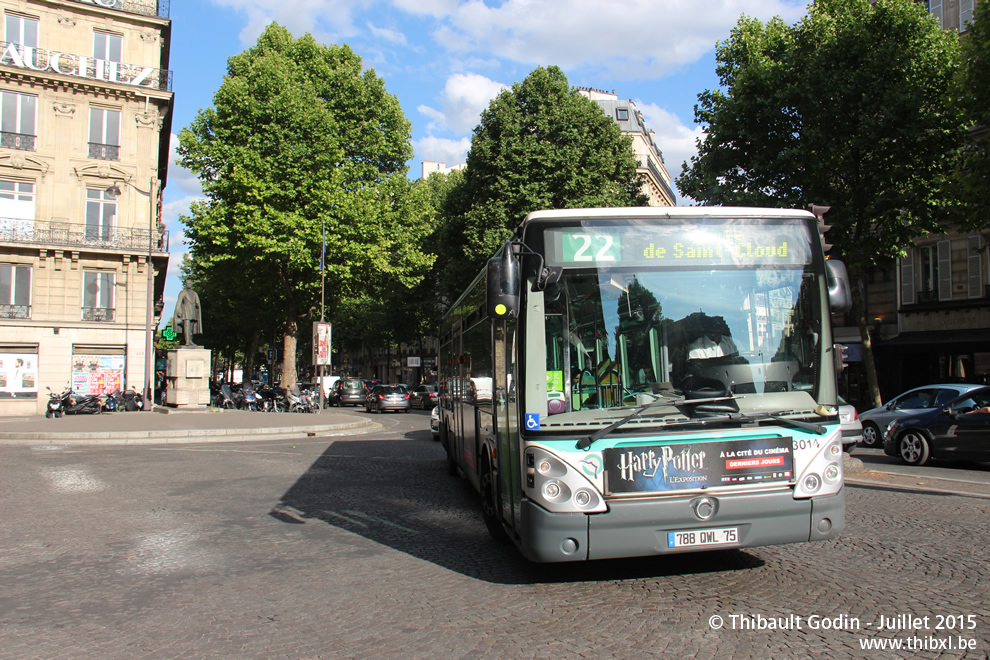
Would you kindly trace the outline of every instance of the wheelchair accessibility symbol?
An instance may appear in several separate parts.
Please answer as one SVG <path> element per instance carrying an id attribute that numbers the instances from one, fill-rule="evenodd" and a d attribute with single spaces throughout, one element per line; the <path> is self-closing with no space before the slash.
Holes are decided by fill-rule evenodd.
<path id="1" fill-rule="evenodd" d="M 525 416 L 525 426 L 527 430 L 538 430 L 540 427 L 540 413 L 527 413 Z"/>

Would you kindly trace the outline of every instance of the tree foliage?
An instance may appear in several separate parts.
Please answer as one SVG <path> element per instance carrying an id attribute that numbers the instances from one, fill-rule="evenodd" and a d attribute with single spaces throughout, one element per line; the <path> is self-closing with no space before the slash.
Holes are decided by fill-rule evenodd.
<path id="1" fill-rule="evenodd" d="M 525 79 L 499 94 L 482 114 L 479 125 L 475 128 L 464 174 L 453 189 L 445 191 L 444 214 L 447 223 L 441 237 L 441 259 L 445 265 L 443 288 L 448 296 L 458 293 L 475 276 L 486 259 L 494 253 L 529 212 L 542 209 L 642 205 L 647 201 L 641 190 L 630 138 L 624 136 L 616 123 L 602 112 L 599 106 L 570 87 L 565 75 L 558 67 L 536 68 Z"/>
<path id="2" fill-rule="evenodd" d="M 960 58 L 957 34 L 942 30 L 922 4 L 906 0 L 815 0 L 805 18 L 791 27 L 778 18 L 765 23 L 743 16 L 727 41 L 717 44 L 717 71 L 722 89 L 702 92 L 694 114 L 706 133 L 697 154 L 675 182 L 682 194 L 706 204 L 803 208 L 812 203 L 830 205 L 828 239 L 857 279 L 901 254 L 916 236 L 941 231 L 954 214 L 954 198 L 951 192 L 960 121 L 951 101 L 951 83 Z M 867 354 L 867 373 L 875 401 L 879 399 L 862 302 L 854 286 L 858 323 Z"/>
<path id="3" fill-rule="evenodd" d="M 230 294 L 232 286 L 256 305 L 235 321 L 254 328 L 266 306 L 280 305 L 284 318 L 284 383 L 293 383 L 299 319 L 319 314 L 321 303 L 321 259 L 324 231 L 326 244 L 325 273 L 326 308 L 332 313 L 347 298 L 359 297 L 385 281 L 412 287 L 433 261 L 420 250 L 420 239 L 427 230 L 423 216 L 410 208 L 406 161 L 411 157 L 410 128 L 395 97 L 386 92 L 383 82 L 345 45 L 320 45 L 310 34 L 294 40 L 286 29 L 272 23 L 252 48 L 229 59 L 226 78 L 214 97 L 214 106 L 200 111 L 191 125 L 180 132 L 179 161 L 199 176 L 207 201 L 193 206 L 189 217 L 184 217 L 197 275 L 202 281 L 216 279 L 217 295 Z"/>
<path id="4" fill-rule="evenodd" d="M 700 95 L 695 119 L 707 128 L 698 153 L 676 182 L 681 193 L 705 204 L 799 207 L 812 203 L 831 205 L 829 239 L 848 263 L 862 273 L 899 254 L 915 236 L 941 230 L 952 203 L 948 190 L 960 120 L 950 104 L 951 81 L 958 62 L 958 41 L 955 33 L 942 31 L 923 6 L 908 0 L 816 0 L 803 20 L 791 27 L 776 18 L 765 24 L 744 16 L 727 42 L 717 44 L 717 71 L 723 90 L 709 90 Z"/>
<path id="5" fill-rule="evenodd" d="M 990 185 L 990 4 L 981 1 L 976 7 L 973 21 L 961 41 L 962 53 L 962 64 L 958 77 L 957 96 L 967 130 L 966 141 L 962 149 L 958 177 L 964 212 L 970 222 L 985 222 L 990 215 L 990 200 L 987 195 Z"/>

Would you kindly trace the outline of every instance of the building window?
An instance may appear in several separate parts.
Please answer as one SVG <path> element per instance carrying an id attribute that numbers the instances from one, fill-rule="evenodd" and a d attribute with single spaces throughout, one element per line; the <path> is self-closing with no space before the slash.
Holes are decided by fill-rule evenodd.
<path id="1" fill-rule="evenodd" d="M 5 40 L 10 43 L 36 48 L 38 47 L 38 20 L 30 18 L 8 14 L 5 17 Z"/>
<path id="2" fill-rule="evenodd" d="M 35 219 L 35 183 L 4 179 L 0 179 L 0 218 L 9 218 L 31 220 Z"/>
<path id="3" fill-rule="evenodd" d="M 88 188 L 87 192 L 86 211 L 86 225 L 85 234 L 87 243 L 97 243 L 114 244 L 117 208 L 116 199 L 104 189 L 98 189 Z"/>
<path id="4" fill-rule="evenodd" d="M 38 345 L 0 344 L 0 398 L 37 398 L 37 381 Z"/>
<path id="5" fill-rule="evenodd" d="M 88 271 L 84 273 L 83 290 L 82 321 L 110 322 L 114 321 L 114 290 L 115 274 L 111 272 Z"/>
<path id="6" fill-rule="evenodd" d="M 90 108 L 90 117 L 89 158 L 103 160 L 119 160 L 120 150 L 120 111 L 100 108 Z"/>
<path id="7" fill-rule="evenodd" d="M 119 63 L 122 62 L 122 36 L 94 31 L 94 39 L 93 56 L 94 60 L 102 60 Z"/>
<path id="8" fill-rule="evenodd" d="M 628 121 L 628 109 L 624 108 L 618 108 L 616 111 L 616 117 L 618 121 Z"/>
<path id="9" fill-rule="evenodd" d="M 932 302 L 937 300 L 938 263 L 936 254 L 932 246 L 919 248 L 920 261 L 919 266 L 921 285 L 918 295 L 918 302 Z"/>
<path id="10" fill-rule="evenodd" d="M 0 319 L 31 319 L 31 266 L 0 264 Z"/>
<path id="11" fill-rule="evenodd" d="M 36 118 L 37 96 L 9 91 L 1 91 L 0 96 L 0 147 L 22 150 L 34 151 L 36 147 Z"/>

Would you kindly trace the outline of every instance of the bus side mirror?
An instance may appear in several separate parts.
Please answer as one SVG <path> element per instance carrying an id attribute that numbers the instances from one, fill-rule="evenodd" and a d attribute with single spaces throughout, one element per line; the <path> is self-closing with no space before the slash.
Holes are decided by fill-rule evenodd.
<path id="1" fill-rule="evenodd" d="M 511 242 L 507 242 L 501 255 L 489 260 L 487 266 L 487 312 L 490 319 L 511 319 L 517 317 L 520 297 L 519 293 L 521 280 L 519 260 L 514 256 Z"/>
<path id="2" fill-rule="evenodd" d="M 831 313 L 848 312 L 852 306 L 852 301 L 849 280 L 846 268 L 843 262 L 835 260 L 825 260 L 828 292 Z"/>

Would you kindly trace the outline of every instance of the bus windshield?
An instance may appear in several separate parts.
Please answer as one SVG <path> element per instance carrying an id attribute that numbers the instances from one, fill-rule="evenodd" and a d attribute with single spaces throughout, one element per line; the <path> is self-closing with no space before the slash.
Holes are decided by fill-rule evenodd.
<path id="1" fill-rule="evenodd" d="M 717 228 L 709 241 L 686 243 L 684 230 L 674 227 L 628 227 L 603 234 L 583 228 L 546 230 L 548 263 L 564 269 L 561 278 L 542 292 L 530 291 L 530 333 L 542 326 L 542 337 L 528 336 L 531 350 L 546 353 L 546 393 L 533 388 L 526 410 L 538 410 L 546 397 L 547 424 L 601 423 L 601 411 L 615 410 L 616 415 L 628 414 L 630 407 L 671 400 L 714 400 L 709 411 L 767 411 L 779 414 L 812 412 L 816 405 L 819 373 L 824 354 L 822 348 L 825 296 L 819 264 L 813 262 L 809 236 L 801 224 L 775 228 L 754 242 L 741 243 L 739 236 L 753 237 L 752 228 Z M 590 261 L 573 259 L 583 249 Z M 669 259 L 662 261 L 655 256 L 660 249 Z"/>

